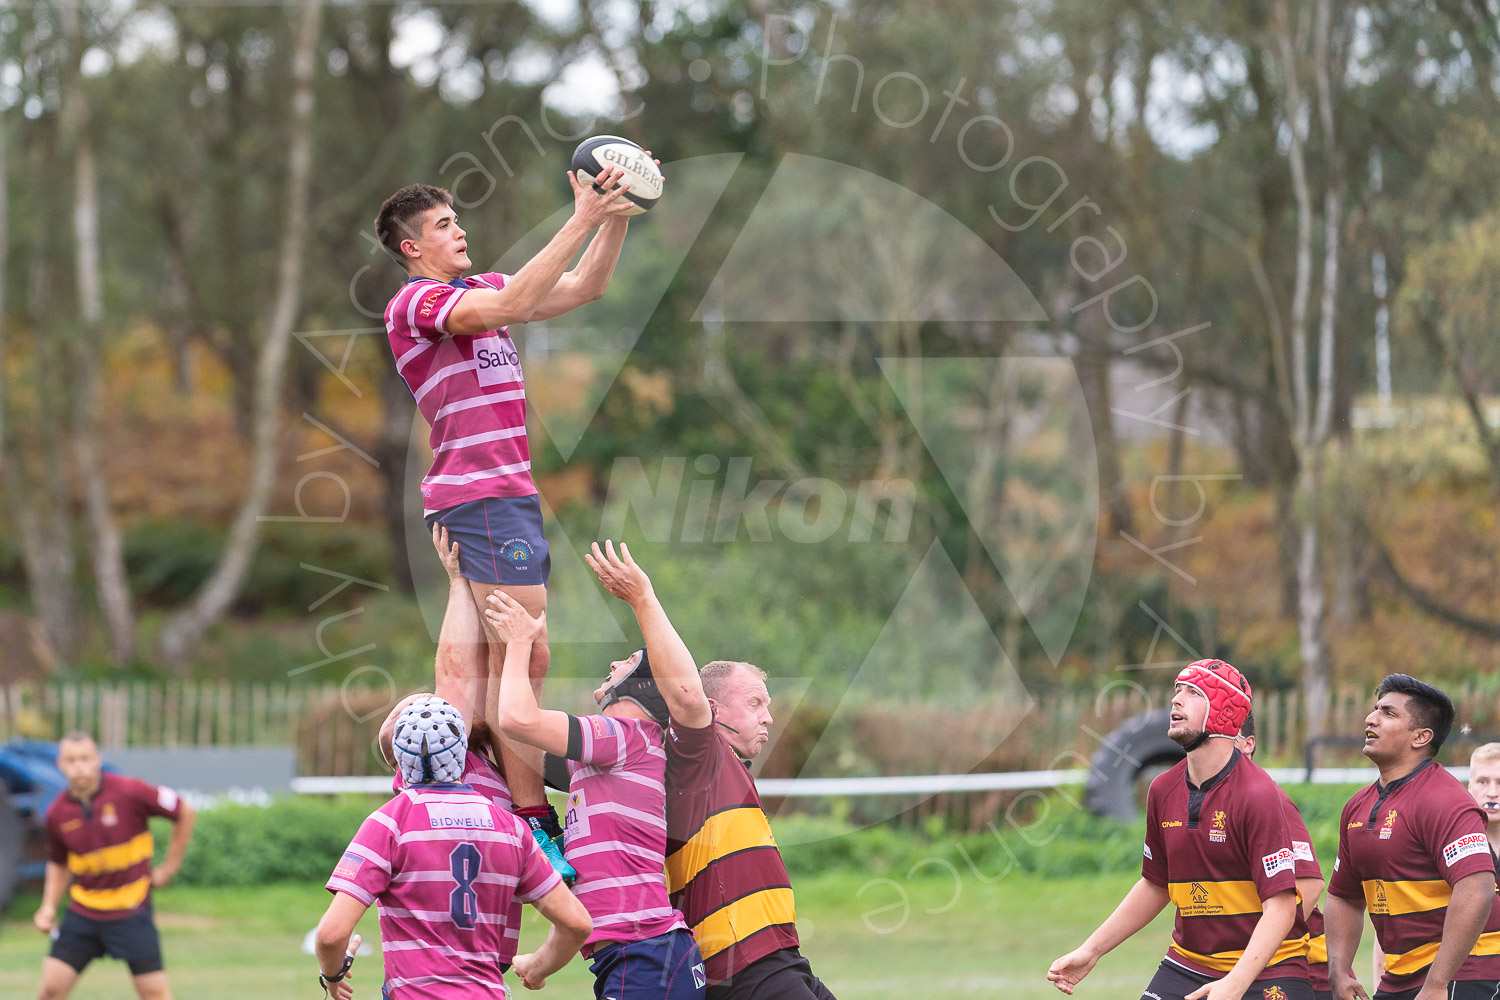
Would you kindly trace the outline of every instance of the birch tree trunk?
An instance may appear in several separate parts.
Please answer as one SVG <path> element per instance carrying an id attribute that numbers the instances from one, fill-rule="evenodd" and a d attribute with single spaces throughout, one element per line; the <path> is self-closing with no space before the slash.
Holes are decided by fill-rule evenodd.
<path id="1" fill-rule="evenodd" d="M 73 367 L 76 380 L 71 446 L 83 498 L 90 557 L 95 577 L 98 602 L 108 630 L 110 663 L 119 668 L 128 664 L 135 655 L 135 619 L 124 561 L 120 532 L 111 511 L 99 437 L 98 412 L 102 393 L 103 317 L 99 233 L 98 184 L 89 108 L 80 66 L 85 45 L 78 0 L 67 0 L 62 7 L 69 59 L 64 100 L 66 128 L 72 141 L 74 176 L 73 230 L 75 245 L 75 269 L 80 323 L 79 334 L 74 340 Z"/>
<path id="2" fill-rule="evenodd" d="M 1298 460 L 1297 490 L 1292 509 L 1298 523 L 1297 592 L 1299 647 L 1303 665 L 1302 685 L 1306 707 L 1307 738 L 1319 737 L 1325 728 L 1331 693 L 1332 668 L 1326 632 L 1326 605 L 1320 513 L 1326 447 L 1330 435 L 1333 397 L 1339 246 L 1343 198 L 1329 59 L 1331 0 L 1318 0 L 1313 35 L 1313 57 L 1319 121 L 1330 166 L 1324 184 L 1324 255 L 1316 363 L 1309 358 L 1307 310 L 1312 278 L 1313 203 L 1299 127 L 1303 106 L 1290 18 L 1285 0 L 1276 6 L 1276 33 L 1287 102 L 1288 152 L 1297 210 L 1296 266 L 1290 325 L 1294 437 Z M 1315 390 L 1311 378 L 1315 366 L 1317 379 Z"/>
<path id="3" fill-rule="evenodd" d="M 240 592 L 254 556 L 260 523 L 274 486 L 280 429 L 280 403 L 292 331 L 300 312 L 312 160 L 315 58 L 322 16 L 322 0 L 311 0 L 297 10 L 292 56 L 292 93 L 288 132 L 288 169 L 286 189 L 281 202 L 284 221 L 277 274 L 276 294 L 266 334 L 257 359 L 252 415 L 252 464 L 244 496 L 215 569 L 187 605 L 168 620 L 160 634 L 160 653 L 170 665 L 181 667 L 206 631 L 225 614 Z"/>

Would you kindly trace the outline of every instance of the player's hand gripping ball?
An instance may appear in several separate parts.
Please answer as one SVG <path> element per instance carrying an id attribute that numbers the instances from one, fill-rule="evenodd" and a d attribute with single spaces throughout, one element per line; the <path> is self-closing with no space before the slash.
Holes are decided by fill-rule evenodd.
<path id="1" fill-rule="evenodd" d="M 630 185 L 623 197 L 633 204 L 632 208 L 619 214 L 629 216 L 644 213 L 654 206 L 660 198 L 663 190 L 663 178 L 658 166 L 648 152 L 634 142 L 618 136 L 602 135 L 587 139 L 576 148 L 572 157 L 571 168 L 582 182 L 592 183 L 606 169 L 612 167 L 619 168 L 623 173 L 622 181 Z"/>

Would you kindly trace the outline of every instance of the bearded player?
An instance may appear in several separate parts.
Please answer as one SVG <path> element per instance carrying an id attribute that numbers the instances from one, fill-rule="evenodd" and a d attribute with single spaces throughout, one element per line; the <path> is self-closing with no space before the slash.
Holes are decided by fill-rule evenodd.
<path id="1" fill-rule="evenodd" d="M 1498 933 L 1475 949 L 1495 907 L 1495 865 L 1486 836 L 1486 814 L 1457 780 L 1434 759 L 1451 729 L 1456 714 L 1450 699 L 1437 688 L 1403 674 L 1391 674 L 1377 686 L 1375 707 L 1366 718 L 1364 753 L 1379 769 L 1380 779 L 1355 794 L 1342 811 L 1337 861 L 1330 881 L 1325 913 L 1332 991 L 1336 1000 L 1367 996 L 1362 986 L 1346 971 L 1362 934 L 1363 911 L 1367 909 L 1385 961 L 1376 996 L 1382 1000 L 1474 1000 L 1494 997 L 1500 989 Z"/>
<path id="2" fill-rule="evenodd" d="M 1081 947 L 1053 962 L 1047 977 L 1062 993 L 1071 994 L 1102 956 L 1146 926 L 1170 902 L 1178 907 L 1172 944 L 1143 996 L 1164 1000 L 1240 1000 L 1312 1000 L 1305 955 L 1308 934 L 1297 907 L 1292 840 L 1275 782 L 1237 749 L 1234 742 L 1251 708 L 1250 686 L 1237 669 L 1220 660 L 1200 660 L 1183 669 L 1175 681 L 1168 736 L 1187 751 L 1187 758 L 1154 780 L 1149 791 L 1142 877 L 1119 905 Z"/>
<path id="3" fill-rule="evenodd" d="M 429 526 L 443 524 L 461 547 L 463 576 L 470 582 L 476 609 L 493 589 L 502 589 L 537 615 L 544 610 L 550 561 L 526 435 L 526 394 L 519 356 L 508 325 L 554 318 L 605 294 L 629 225 L 623 213 L 631 209 L 620 169 L 611 167 L 586 187 L 570 172 L 575 211 L 554 238 L 513 276 L 490 272 L 464 277 L 474 266 L 449 192 L 423 183 L 402 188 L 384 202 L 375 221 L 378 239 L 408 276 L 385 310 L 386 326 L 397 369 L 431 428 L 432 465 L 422 483 L 423 508 Z M 572 877 L 555 842 L 562 832 L 544 796 L 541 754 L 533 749 L 505 743 L 500 751 L 518 815 L 523 816 L 555 867 Z M 498 686 L 504 648 L 490 635 L 486 669 L 476 677 L 437 678 L 436 686 L 478 712 L 486 708 L 486 680 Z M 545 635 L 533 645 L 529 673 L 538 690 L 550 662 Z M 597 233 L 573 270 L 567 265 L 597 229 Z M 464 689 L 461 696 L 445 690 L 457 683 Z"/>
<path id="4" fill-rule="evenodd" d="M 406 788 L 365 819 L 325 886 L 335 895 L 315 934 L 321 984 L 339 1000 L 348 999 L 353 930 L 370 904 L 379 903 L 384 969 L 383 996 L 389 1000 L 449 1000 L 456 997 L 507 997 L 503 974 L 510 967 L 500 959 L 515 901 L 531 902 L 552 925 L 537 952 L 515 958 L 516 966 L 526 968 L 526 984 L 537 989 L 569 960 L 592 928 L 586 911 L 561 881 L 525 825 L 462 782 L 468 739 L 461 715 L 444 700 L 428 696 L 410 703 L 397 720 L 392 743 Z"/>

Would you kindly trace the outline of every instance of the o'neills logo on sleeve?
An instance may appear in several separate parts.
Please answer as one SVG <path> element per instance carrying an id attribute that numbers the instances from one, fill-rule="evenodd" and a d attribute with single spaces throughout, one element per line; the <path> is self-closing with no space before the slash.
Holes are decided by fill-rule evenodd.
<path id="1" fill-rule="evenodd" d="M 1267 855 L 1262 858 L 1263 865 L 1266 877 L 1272 877 L 1281 872 L 1293 870 L 1295 861 L 1295 855 L 1291 849 L 1287 848 L 1271 854 Z"/>
<path id="2" fill-rule="evenodd" d="M 1469 856 L 1486 852 L 1488 848 L 1487 838 L 1484 833 L 1472 833 L 1456 840 L 1445 847 L 1443 851 L 1445 865 L 1450 868 L 1458 861 Z"/>

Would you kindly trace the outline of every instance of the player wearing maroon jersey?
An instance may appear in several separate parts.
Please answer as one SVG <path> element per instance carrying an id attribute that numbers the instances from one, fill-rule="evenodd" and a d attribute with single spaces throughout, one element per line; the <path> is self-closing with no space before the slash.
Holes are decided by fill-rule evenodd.
<path id="1" fill-rule="evenodd" d="M 463 568 L 477 609 L 492 590 L 502 589 L 538 616 L 545 610 L 549 559 L 526 436 L 526 394 L 519 356 L 508 325 L 553 318 L 604 295 L 625 238 L 629 208 L 619 168 L 608 168 L 589 186 L 569 173 L 575 211 L 554 238 L 512 277 L 492 272 L 463 277 L 473 266 L 451 194 L 424 183 L 403 187 L 384 202 L 375 221 L 378 239 L 408 276 L 384 312 L 387 330 L 397 369 L 430 427 L 434 461 L 421 486 L 428 525 L 444 524 L 460 547 Z M 500 753 L 517 809 L 556 868 L 573 876 L 554 841 L 562 832 L 544 796 L 541 751 L 502 741 Z M 503 645 L 490 633 L 487 663 L 477 677 L 437 677 L 437 691 L 475 713 L 492 704 L 503 662 Z M 529 674 L 538 690 L 550 660 L 545 637 L 534 645 Z M 597 229 L 597 233 L 573 270 L 567 265 Z"/>
<path id="2" fill-rule="evenodd" d="M 1250 687 L 1238 670 L 1219 660 L 1202 660 L 1183 668 L 1175 684 L 1168 735 L 1188 752 L 1186 759 L 1154 780 L 1149 791 L 1142 877 L 1116 909 L 1081 947 L 1053 962 L 1047 977 L 1061 991 L 1070 995 L 1103 955 L 1144 927 L 1171 901 L 1178 909 L 1171 947 L 1143 996 L 1164 1000 L 1239 1000 L 1312 1000 L 1306 969 L 1307 930 L 1297 908 L 1292 840 L 1275 782 L 1233 745 L 1251 706 Z"/>
<path id="3" fill-rule="evenodd" d="M 61 1000 L 70 994 L 81 972 L 94 959 L 106 955 L 127 962 L 136 993 L 144 1000 L 171 1000 L 152 911 L 150 890 L 168 885 L 179 869 L 192 835 L 194 812 L 169 788 L 152 786 L 138 780 L 104 772 L 96 744 L 86 733 L 68 733 L 59 743 L 57 765 L 69 783 L 46 812 L 47 862 L 42 903 L 33 920 L 38 930 L 53 936 L 52 948 L 44 963 L 39 1000 Z M 164 864 L 152 870 L 153 840 L 147 821 L 152 815 L 172 820 L 173 830 Z M 56 922 L 56 909 L 65 890 L 71 898 L 60 927 Z"/>
<path id="4" fill-rule="evenodd" d="M 1330 1000 L 1331 995 L 1327 972 L 1327 954 L 1323 915 L 1317 904 L 1325 885 L 1309 831 L 1298 807 L 1278 784 L 1282 799 L 1283 811 L 1289 825 L 1294 855 L 1294 871 L 1301 910 L 1309 932 L 1307 956 L 1309 977 L 1315 1000 Z M 1251 711 L 1242 727 L 1236 746 L 1247 756 L 1253 759 L 1256 747 L 1255 718 Z"/>
<path id="5" fill-rule="evenodd" d="M 1376 995 L 1379 1000 L 1491 1000 L 1500 990 L 1500 933 L 1481 935 L 1494 910 L 1495 866 L 1485 834 L 1485 813 L 1458 781 L 1434 760 L 1456 717 L 1452 702 L 1438 689 L 1401 673 L 1385 677 L 1376 691 L 1376 706 L 1366 718 L 1364 753 L 1379 769 L 1380 779 L 1354 795 L 1343 810 L 1337 859 L 1330 882 L 1325 914 L 1332 992 L 1337 1000 L 1366 997 L 1363 987 L 1348 972 L 1362 933 L 1361 912 L 1367 908 L 1386 962 Z"/>
<path id="6" fill-rule="evenodd" d="M 697 670 L 689 658 L 650 658 L 648 665 L 670 714 L 666 743 L 667 885 L 671 900 L 692 928 L 706 965 L 709 1000 L 835 1000 L 800 953 L 792 888 L 748 765 L 766 744 L 772 719 L 764 672 L 749 663 L 716 660 Z M 646 631 L 648 618 L 661 613 L 649 579 L 622 544 L 617 552 L 608 540 L 602 548 L 595 542 L 586 560 L 611 594 L 629 603 Z"/>

